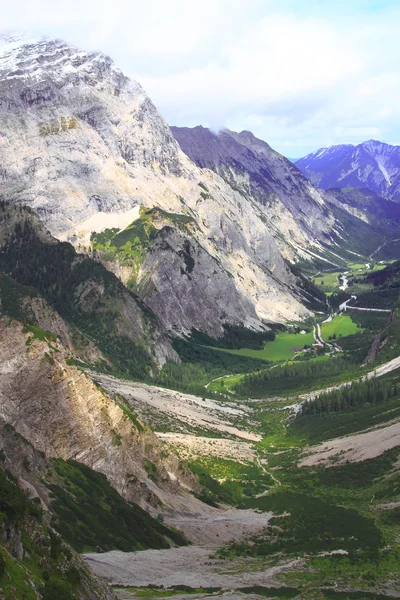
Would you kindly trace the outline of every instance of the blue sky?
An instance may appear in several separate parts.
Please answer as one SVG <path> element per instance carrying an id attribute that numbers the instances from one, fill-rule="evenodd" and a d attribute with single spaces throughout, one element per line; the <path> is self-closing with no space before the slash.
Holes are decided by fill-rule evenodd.
<path id="1" fill-rule="evenodd" d="M 3 30 L 20 30 L 39 36 L 60 37 L 85 49 L 99 49 L 110 55 L 126 74 L 140 81 L 170 125 L 192 126 L 200 124 L 217 130 L 226 127 L 236 130 L 248 129 L 287 156 L 299 157 L 321 146 L 344 142 L 357 143 L 372 138 L 396 144 L 400 142 L 400 45 L 398 41 L 400 22 L 400 1 L 390 0 L 190 0 L 69 0 L 63 7 L 51 0 L 15 0 L 0 6 L 0 22 Z"/>

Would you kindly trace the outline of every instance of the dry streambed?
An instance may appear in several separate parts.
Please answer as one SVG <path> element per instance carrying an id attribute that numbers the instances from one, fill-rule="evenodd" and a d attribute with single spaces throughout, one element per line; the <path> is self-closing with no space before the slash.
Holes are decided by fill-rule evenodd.
<path id="1" fill-rule="evenodd" d="M 184 585 L 193 588 L 221 588 L 223 597 L 231 599 L 235 598 L 258 599 L 258 595 L 243 595 L 236 591 L 239 587 L 260 586 L 269 587 L 279 585 L 275 578 L 277 574 L 300 565 L 301 560 L 283 560 L 279 565 L 267 566 L 264 560 L 237 558 L 227 560 L 215 558 L 215 549 L 229 542 L 243 540 L 264 531 L 273 513 L 260 513 L 250 510 L 238 510 L 234 509 L 223 511 L 215 510 L 211 512 L 197 517 L 177 515 L 175 519 L 168 518 L 169 525 L 179 526 L 196 545 L 165 550 L 151 550 L 129 553 L 114 551 L 102 554 L 85 554 L 84 558 L 93 571 L 107 580 L 111 585 L 122 586 L 127 589 L 116 590 L 119 600 L 128 600 L 135 597 L 135 592 L 127 588 L 142 588 L 150 585 L 158 588 Z M 201 594 L 183 593 L 173 597 L 184 599 L 203 598 L 213 597 L 205 592 Z"/>
<path id="2" fill-rule="evenodd" d="M 212 587 L 225 589 L 222 595 L 227 598 L 243 598 L 243 594 L 233 591 L 235 588 L 256 585 L 278 585 L 272 580 L 279 571 L 290 567 L 284 561 L 281 566 L 267 567 L 256 560 L 240 558 L 228 561 L 212 558 L 215 549 L 233 541 L 246 540 L 263 532 L 273 513 L 259 513 L 253 510 L 217 509 L 203 504 L 190 496 L 182 499 L 181 506 L 165 510 L 165 523 L 183 531 L 193 545 L 188 547 L 127 553 L 116 551 L 100 554 L 86 554 L 85 558 L 91 568 L 114 585 L 137 588 L 152 585 L 159 587 L 183 585 L 195 588 Z M 94 372 L 91 376 L 112 396 L 119 394 L 125 397 L 132 409 L 144 418 L 149 409 L 156 411 L 169 423 L 178 424 L 182 422 L 196 428 L 200 435 L 185 434 L 174 431 L 158 434 L 159 438 L 174 446 L 182 456 L 210 455 L 252 463 L 256 457 L 251 443 L 259 440 L 260 436 L 233 423 L 233 419 L 247 418 L 246 407 L 237 407 L 157 387 L 119 379 Z M 127 600 L 134 597 L 134 591 L 124 589 L 116 591 L 120 600 Z M 173 597 L 182 598 L 196 598 L 190 593 Z M 204 593 L 197 597 L 208 598 L 208 594 Z M 202 436 L 200 431 L 206 431 L 208 436 Z M 246 595 L 247 600 L 252 596 Z"/>
<path id="3" fill-rule="evenodd" d="M 279 565 L 267 566 L 261 560 L 238 558 L 229 561 L 213 558 L 213 553 L 207 548 L 196 546 L 185 548 L 174 548 L 167 550 L 151 550 L 133 553 L 126 553 L 115 551 L 103 554 L 88 554 L 84 556 L 91 569 L 106 579 L 110 584 L 138 588 L 150 585 L 168 588 L 179 585 L 183 585 L 194 588 L 207 587 L 221 588 L 230 592 L 226 597 L 232 598 L 242 596 L 231 591 L 242 587 L 259 586 L 271 587 L 278 584 L 275 578 L 279 574 L 301 564 L 302 560 L 283 560 Z M 122 592 L 120 598 L 130 598 L 127 592 Z M 183 598 L 192 598 L 192 595 L 182 595 Z"/>
<path id="4" fill-rule="evenodd" d="M 341 464 L 348 461 L 353 462 L 357 462 L 376 457 L 390 449 L 400 445 L 400 420 L 383 427 L 376 428 L 363 432 L 345 437 L 333 439 L 313 447 L 309 449 L 308 455 L 299 462 L 299 466 L 312 466 L 320 464 L 327 466 L 332 466 L 332 460 L 335 459 L 335 464 Z"/>
<path id="5" fill-rule="evenodd" d="M 215 549 L 233 541 L 247 540 L 265 529 L 273 513 L 260 513 L 250 510 L 221 510 L 205 506 L 193 497 L 182 498 L 180 509 L 175 506 L 165 512 L 166 523 L 184 531 L 193 546 L 131 553 L 116 551 L 100 554 L 86 554 L 85 558 L 91 568 L 113 585 L 126 587 L 116 591 L 119 600 L 129 600 L 135 597 L 135 589 L 154 585 L 158 588 L 183 585 L 192 588 L 221 588 L 218 596 L 232 600 L 236 599 L 257 600 L 262 597 L 256 594 L 244 595 L 237 590 L 242 587 L 261 586 L 269 587 L 280 586 L 276 578 L 279 573 L 302 567 L 302 559 L 284 560 L 273 566 L 252 558 L 218 559 L 214 557 Z M 110 395 L 121 394 L 126 398 L 134 411 L 145 418 L 146 412 L 151 409 L 176 426 L 170 432 L 157 434 L 161 439 L 173 445 L 181 456 L 210 455 L 221 458 L 233 458 L 239 461 L 254 461 L 255 456 L 252 442 L 260 440 L 259 436 L 246 429 L 245 423 L 249 416 L 246 407 L 238 407 L 173 391 L 97 374 L 92 374 Z M 385 426 L 367 430 L 350 436 L 334 439 L 308 449 L 298 466 L 321 464 L 329 466 L 332 462 L 359 461 L 377 456 L 386 450 L 400 444 L 400 422 L 392 421 Z M 399 367 L 400 359 L 396 359 L 368 374 L 367 377 L 379 376 Z M 201 594 L 185 593 L 172 595 L 178 600 L 208 599 L 214 596 L 205 592 Z M 179 422 L 196 428 L 195 435 L 179 432 Z"/>
<path id="6" fill-rule="evenodd" d="M 119 393 L 125 397 L 133 409 L 145 418 L 149 409 L 168 417 L 168 421 L 175 424 L 180 421 L 193 428 L 223 433 L 252 442 L 261 440 L 261 436 L 243 428 L 239 428 L 232 424 L 232 420 L 247 416 L 243 408 L 235 408 L 226 403 L 219 403 L 213 400 L 205 399 L 191 395 L 162 388 L 115 378 L 107 375 L 96 373 L 89 373 L 93 379 L 99 383 L 112 397 Z"/>

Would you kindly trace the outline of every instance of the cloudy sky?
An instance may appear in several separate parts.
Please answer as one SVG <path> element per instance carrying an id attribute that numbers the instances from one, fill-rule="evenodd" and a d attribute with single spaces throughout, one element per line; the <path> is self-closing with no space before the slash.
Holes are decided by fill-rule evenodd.
<path id="1" fill-rule="evenodd" d="M 169 124 L 192 126 L 199 124 L 216 129 L 250 130 L 288 157 L 299 157 L 322 146 L 344 142 L 357 143 L 372 138 L 400 145 L 400 46 L 398 35 L 400 24 L 400 0 L 81 0 L 70 0 L 62 3 L 51 0 L 1 0 L 0 5 L 0 27 L 2 31 L 23 31 L 31 35 L 59 37 L 88 50 L 97 49 L 109 54 L 125 73 L 141 82 Z"/>

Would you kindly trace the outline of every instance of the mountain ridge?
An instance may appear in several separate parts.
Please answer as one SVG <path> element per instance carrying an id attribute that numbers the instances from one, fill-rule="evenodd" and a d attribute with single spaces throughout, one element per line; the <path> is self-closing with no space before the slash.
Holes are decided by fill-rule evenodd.
<path id="1" fill-rule="evenodd" d="M 334 145 L 317 150 L 296 161 L 296 165 L 301 171 L 306 176 L 315 184 L 325 189 L 340 187 L 365 187 L 374 192 L 393 201 L 400 201 L 400 146 L 395 146 L 371 139 L 356 145 L 350 144 L 344 144 Z"/>
<path id="2" fill-rule="evenodd" d="M 10 56 L 5 66 L 0 66 L 0 115 L 2 152 L 0 162 L 2 197 L 14 203 L 23 203 L 34 209 L 53 235 L 87 249 L 91 232 L 103 229 L 95 223 L 105 223 L 109 214 L 116 215 L 118 228 L 123 229 L 130 225 L 140 209 L 159 207 L 169 212 L 194 217 L 198 227 L 189 241 L 192 246 L 200 245 L 200 251 L 210 265 L 216 261 L 221 265 L 226 287 L 233 286 L 234 305 L 249 305 L 248 318 L 235 309 L 229 317 L 232 324 L 249 326 L 259 330 L 267 322 L 306 318 L 310 313 L 301 303 L 301 295 L 296 290 L 296 281 L 287 266 L 270 228 L 266 214 L 238 191 L 209 170 L 199 169 L 181 150 L 169 128 L 139 84 L 128 79 L 103 54 L 80 51 L 61 41 L 43 40 L 37 43 L 19 43 L 7 51 Z M 151 278 L 156 282 L 166 281 L 170 276 L 150 248 L 147 263 L 139 269 L 139 283 Z M 192 317 L 195 307 L 191 301 L 178 321 L 170 324 L 185 334 L 198 325 Z M 220 299 L 212 326 L 217 335 L 223 332 L 220 314 L 225 302 Z M 180 272 L 181 265 L 175 262 L 173 278 L 181 294 L 183 284 L 188 282 Z M 205 281 L 210 283 L 213 270 L 208 266 L 204 272 Z M 184 252 L 183 244 L 187 241 L 181 237 L 177 252 Z M 151 302 L 147 286 L 144 302 Z M 189 289 L 188 294 L 194 299 L 195 291 Z M 208 292 L 216 297 L 209 284 Z"/>

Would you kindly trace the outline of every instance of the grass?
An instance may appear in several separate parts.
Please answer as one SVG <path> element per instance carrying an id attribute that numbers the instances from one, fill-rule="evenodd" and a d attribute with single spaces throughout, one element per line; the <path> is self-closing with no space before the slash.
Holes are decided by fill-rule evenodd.
<path id="1" fill-rule="evenodd" d="M 297 417 L 294 427 L 298 435 L 304 439 L 307 443 L 314 443 L 321 442 L 332 437 L 338 437 L 357 433 L 360 429 L 387 423 L 389 421 L 395 418 L 400 418 L 400 407 L 398 399 L 391 399 L 387 402 L 379 405 L 365 406 L 361 409 L 326 415 L 310 415 L 306 417 Z"/>
<path id="2" fill-rule="evenodd" d="M 386 264 L 375 264 L 369 269 L 366 268 L 366 264 L 372 264 L 367 262 L 368 263 L 357 263 L 351 264 L 347 267 L 353 271 L 362 271 L 366 273 L 368 273 L 374 271 L 378 271 L 384 269 L 386 266 Z"/>
<path id="3" fill-rule="evenodd" d="M 252 586 L 240 588 L 237 590 L 244 594 L 255 594 L 255 595 L 271 599 L 277 599 L 281 598 L 289 600 L 299 597 L 299 592 L 301 591 L 296 588 L 282 587 L 277 588 L 261 586 Z"/>
<path id="4" fill-rule="evenodd" d="M 210 382 L 207 388 L 207 390 L 220 393 L 233 392 L 232 388 L 233 388 L 240 382 L 244 375 L 242 374 L 235 374 L 237 375 L 232 375 L 225 377 L 221 377 Z"/>
<path id="5" fill-rule="evenodd" d="M 326 295 L 331 295 L 333 292 L 338 291 L 341 282 L 338 277 L 344 272 L 348 271 L 349 286 L 347 290 L 350 294 L 353 291 L 357 291 L 354 286 L 353 282 L 353 278 L 362 276 L 385 268 L 387 264 L 373 264 L 372 268 L 368 269 L 366 267 L 367 261 L 364 263 L 355 263 L 349 264 L 341 271 L 323 272 L 313 277 L 314 284 L 323 289 Z M 360 283 L 355 287 L 360 288 Z M 362 287 L 368 287 L 364 283 Z"/>
<path id="6" fill-rule="evenodd" d="M 107 229 L 100 233 L 92 232 L 91 239 L 93 250 L 102 254 L 103 259 L 109 261 L 118 260 L 127 268 L 131 268 L 131 274 L 126 284 L 129 289 L 137 292 L 137 280 L 141 266 L 148 251 L 165 222 L 176 227 L 185 233 L 194 231 L 197 227 L 195 220 L 190 216 L 177 213 L 170 213 L 156 207 L 148 209 L 141 207 L 139 217 L 123 230 L 119 230 L 115 228 Z"/>
<path id="7" fill-rule="evenodd" d="M 366 556 L 375 558 L 384 542 L 382 535 L 372 519 L 368 519 L 355 510 L 333 504 L 312 495 L 295 492 L 283 489 L 267 496 L 251 499 L 244 502 L 240 507 L 254 509 L 264 512 L 271 512 L 280 516 L 272 518 L 272 523 L 261 536 L 252 540 L 253 544 L 243 543 L 236 543 L 228 547 L 228 551 L 247 556 L 271 556 L 279 552 L 289 555 L 317 554 L 324 551 L 345 550 L 353 557 Z"/>
<path id="8" fill-rule="evenodd" d="M 261 350 L 255 350 L 247 348 L 236 350 L 219 349 L 222 351 L 227 352 L 231 354 L 259 359 L 267 361 L 275 362 L 283 360 L 290 360 L 294 358 L 296 354 L 292 350 L 292 348 L 302 348 L 306 345 L 311 345 L 314 341 L 312 331 L 305 334 L 281 333 L 277 335 L 274 341 L 267 342 Z"/>
<path id="9" fill-rule="evenodd" d="M 314 278 L 314 282 L 316 286 L 322 287 L 326 291 L 332 292 L 335 289 L 339 287 L 339 283 L 338 276 L 342 273 L 338 271 L 330 272 L 324 273 L 315 277 Z"/>
<path id="10" fill-rule="evenodd" d="M 362 270 L 366 270 L 366 263 L 356 263 L 348 265 L 348 268 L 354 271 L 355 270 L 357 271 Z"/>
<path id="11" fill-rule="evenodd" d="M 270 475 L 262 470 L 257 464 L 248 462 L 238 462 L 233 459 L 224 459 L 211 456 L 204 456 L 193 460 L 190 464 L 191 468 L 200 476 L 200 482 L 202 486 L 206 488 L 211 497 L 215 502 L 222 501 L 226 501 L 236 504 L 241 501 L 246 497 L 250 498 L 259 493 L 263 492 L 274 484 Z M 212 481 L 208 480 L 211 476 Z"/>
<path id="12" fill-rule="evenodd" d="M 353 322 L 352 318 L 350 316 L 341 314 L 334 317 L 332 321 L 327 323 L 322 323 L 321 327 L 323 339 L 326 341 L 332 336 L 336 336 L 336 338 L 343 337 L 351 335 L 358 333 L 362 331 L 357 324 Z"/>
<path id="13" fill-rule="evenodd" d="M 316 389 L 324 384 L 325 380 L 319 383 L 317 379 L 307 376 L 304 378 L 298 375 L 290 378 L 281 377 L 279 382 L 278 378 L 268 384 L 268 388 L 263 385 L 264 389 L 260 389 L 256 392 L 256 396 L 248 389 L 240 392 L 240 385 L 246 378 L 247 374 L 243 373 L 219 378 L 210 382 L 207 391 L 222 394 L 234 394 L 244 398 L 251 397 L 266 397 L 264 392 L 267 391 L 268 396 L 276 393 L 280 395 L 292 395 L 299 391 L 308 391 L 312 389 Z M 292 361 L 288 361 L 284 364 L 272 366 L 266 369 L 272 372 L 272 369 L 279 368 L 286 366 L 290 368 L 293 365 L 298 365 L 303 362 L 308 365 L 318 362 L 326 362 L 331 360 L 331 356 L 327 355 L 311 357 L 305 361 L 296 360 Z M 258 373 L 266 371 L 264 369 L 260 369 Z"/>
<path id="14" fill-rule="evenodd" d="M 0 546 L 0 597 L 5 600 L 36 600 L 40 597 L 44 600 L 74 600 L 81 595 L 80 585 L 81 579 L 86 578 L 86 591 L 88 582 L 82 567 L 73 560 L 71 549 L 65 545 L 61 537 L 48 528 L 37 502 L 30 500 L 16 484 L 10 473 L 0 468 L 0 521 L 1 525 Z M 23 558 L 14 555 L 16 545 L 13 539 L 18 540 L 19 536 L 24 550 Z M 8 437 L 12 431 L 7 428 L 3 433 Z"/>
<path id="15" fill-rule="evenodd" d="M 14 600 L 19 597 L 22 600 L 37 600 L 37 595 L 32 581 L 30 577 L 31 574 L 26 572 L 25 568 L 15 560 L 12 560 L 7 551 L 0 544 L 0 555 L 4 562 L 5 571 L 4 575 L 0 577 L 1 598 L 5 600 Z"/>
<path id="16" fill-rule="evenodd" d="M 298 468 L 299 451 L 302 447 L 338 436 L 358 432 L 373 425 L 383 424 L 400 415 L 399 398 L 392 398 L 378 405 L 367 405 L 346 413 L 296 419 L 288 425 L 288 411 L 277 401 L 252 403 L 251 420 L 259 423 L 264 433 L 264 439 L 258 446 L 259 456 L 268 459 L 267 469 L 279 468 L 274 473 L 281 484 L 273 487 L 265 497 L 243 499 L 241 507 L 273 512 L 281 516 L 272 520 L 262 535 L 223 548 L 217 555 L 229 560 L 237 556 L 261 559 L 264 563 L 279 553 L 288 557 L 303 557 L 306 565 L 298 570 L 278 575 L 278 580 L 288 586 L 299 588 L 298 598 L 320 599 L 325 598 L 373 599 L 386 597 L 382 590 L 388 580 L 393 582 L 393 590 L 397 589 L 400 576 L 398 542 L 400 531 L 400 510 L 384 511 L 378 507 L 381 502 L 397 502 L 400 498 L 400 489 L 397 464 L 400 448 L 394 448 L 375 458 L 356 463 L 335 464 L 329 469 L 319 466 Z M 335 550 L 346 550 L 348 555 L 321 555 Z M 397 375 L 392 373 L 384 377 L 397 382 Z"/>

